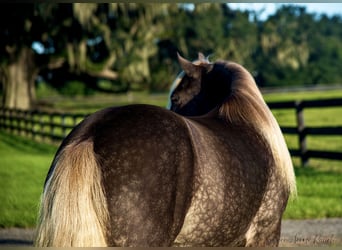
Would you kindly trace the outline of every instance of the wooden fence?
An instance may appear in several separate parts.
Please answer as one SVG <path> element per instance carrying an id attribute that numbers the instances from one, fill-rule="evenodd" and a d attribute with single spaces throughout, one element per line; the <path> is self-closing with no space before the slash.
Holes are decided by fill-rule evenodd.
<path id="1" fill-rule="evenodd" d="M 74 114 L 51 112 L 44 112 L 37 110 L 28 111 L 24 110 L 0 108 L 0 128 L 15 134 L 26 136 L 31 138 L 34 140 L 41 140 L 45 141 L 58 143 L 62 141 L 69 132 L 82 120 L 86 117 L 86 114 Z"/>
<path id="2" fill-rule="evenodd" d="M 25 111 L 21 110 L 0 108 L 0 128 L 16 134 L 28 136 L 33 139 L 39 139 L 59 143 L 87 114 L 52 113 L 37 111 Z M 289 149 L 292 156 L 300 157 L 303 165 L 307 164 L 309 158 L 321 158 L 338 160 L 342 160 L 342 152 L 338 152 L 315 150 L 309 150 L 306 139 L 308 135 L 325 135 L 342 136 L 342 126 L 309 127 L 305 125 L 304 113 L 304 109 L 330 107 L 342 107 L 342 97 L 335 99 L 300 101 L 274 102 L 267 103 L 272 110 L 281 109 L 295 109 L 296 113 L 296 126 L 290 127 L 281 127 L 284 134 L 293 134 L 298 136 L 299 147 L 296 149 L 291 148 Z"/>
<path id="3" fill-rule="evenodd" d="M 325 135 L 342 136 L 342 125 L 336 126 L 312 127 L 306 126 L 304 116 L 304 109 L 316 108 L 333 107 L 342 107 L 342 98 L 334 98 L 336 99 L 316 100 L 300 101 L 296 101 L 278 102 L 268 103 L 269 107 L 273 110 L 278 109 L 295 109 L 296 113 L 296 127 L 286 127 L 282 126 L 281 129 L 284 134 L 294 134 L 298 135 L 298 141 L 299 149 L 289 149 L 292 156 L 297 156 L 301 158 L 302 165 L 305 166 L 308 162 L 309 158 L 320 158 L 338 160 L 342 160 L 342 152 L 337 152 L 317 150 L 309 150 L 307 145 L 307 141 L 306 139 L 308 135 L 319 136 Z M 342 111 L 341 114 L 335 114 L 338 115 L 342 115 Z"/>

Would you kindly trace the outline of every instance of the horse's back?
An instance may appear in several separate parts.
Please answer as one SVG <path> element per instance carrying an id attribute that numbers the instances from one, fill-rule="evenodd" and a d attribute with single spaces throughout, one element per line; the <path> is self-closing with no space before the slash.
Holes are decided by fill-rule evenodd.
<path id="1" fill-rule="evenodd" d="M 122 107 L 103 110 L 88 119 L 87 131 L 83 132 L 92 138 L 94 145 L 94 150 L 103 175 L 103 184 L 107 200 L 110 217 L 110 223 L 107 236 L 109 245 L 132 246 L 165 246 L 170 245 L 180 230 L 190 200 L 192 189 L 192 174 L 193 158 L 191 142 L 185 123 L 178 115 L 164 109 L 147 105 L 132 105 Z"/>
<path id="2" fill-rule="evenodd" d="M 194 181 L 197 185 L 193 186 L 195 191 L 190 208 L 179 236 L 176 240 L 176 244 L 198 246 L 204 245 L 217 246 L 242 246 L 246 244 L 246 234 L 263 201 L 271 174 L 274 170 L 274 161 L 269 148 L 264 139 L 248 126 L 227 124 L 219 119 L 202 119 L 188 119 L 188 125 L 193 142 L 196 146 L 195 157 Z"/>

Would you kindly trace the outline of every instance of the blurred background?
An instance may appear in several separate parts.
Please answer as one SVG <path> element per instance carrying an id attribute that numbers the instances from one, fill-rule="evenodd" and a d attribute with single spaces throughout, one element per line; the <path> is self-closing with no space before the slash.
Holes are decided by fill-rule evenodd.
<path id="1" fill-rule="evenodd" d="M 97 93 L 126 93 L 132 91 L 167 92 L 179 69 L 176 59 L 176 51 L 190 60 L 196 59 L 198 51 L 208 55 L 211 60 L 224 59 L 238 62 L 244 66 L 252 73 L 260 87 L 279 87 L 333 85 L 341 83 L 342 53 L 342 29 L 341 4 L 327 3 L 295 4 L 217 3 L 193 4 L 183 3 L 165 4 L 123 3 L 33 3 L 29 4 L 2 4 L 0 12 L 2 20 L 0 27 L 0 91 L 4 107 L 29 109 L 38 104 L 39 98 L 47 94 L 76 95 L 91 95 Z"/>

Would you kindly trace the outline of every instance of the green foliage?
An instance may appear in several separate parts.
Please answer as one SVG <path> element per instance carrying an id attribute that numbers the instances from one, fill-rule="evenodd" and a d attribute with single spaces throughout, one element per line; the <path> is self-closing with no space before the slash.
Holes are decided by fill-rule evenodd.
<path id="1" fill-rule="evenodd" d="M 84 82 L 86 89 L 97 89 L 99 81 L 87 81 L 82 78 L 84 74 L 97 79 L 106 79 L 112 81 L 115 87 L 102 90 L 116 92 L 135 90 L 154 91 L 167 91 L 170 84 L 179 70 L 176 57 L 177 51 L 191 60 L 196 59 L 198 51 L 210 56 L 210 60 L 223 59 L 239 62 L 252 72 L 260 86 L 291 86 L 341 83 L 342 53 L 341 33 L 342 15 L 330 17 L 307 12 L 305 8 L 293 4 L 281 5 L 274 15 L 260 21 L 259 14 L 252 11 L 233 10 L 225 3 L 195 3 L 192 8 L 188 8 L 193 4 L 128 3 L 77 3 L 69 4 L 47 3 L 26 4 L 20 11 L 15 4 L 5 4 L 1 10 L 3 16 L 13 17 L 10 25 L 2 21 L 1 28 L 0 60 L 4 66 L 16 55 L 8 56 L 14 45 L 30 47 L 34 41 L 39 42 L 45 47 L 44 53 L 38 55 L 35 61 L 31 63 L 48 71 L 63 66 L 74 78 L 69 79 L 69 75 L 65 74 L 57 79 L 57 85 L 74 80 Z M 82 86 L 74 87 L 78 84 L 72 84 L 61 92 L 71 95 L 86 93 Z"/>
<path id="2" fill-rule="evenodd" d="M 264 63 L 268 64 L 271 63 L 278 66 L 275 67 L 280 74 L 274 79 L 265 77 L 266 82 L 282 85 L 293 84 L 297 85 L 304 84 L 332 83 L 333 82 L 337 83 L 341 81 L 341 77 L 332 71 L 339 69 L 338 65 L 341 61 L 341 57 L 333 59 L 330 50 L 331 46 L 336 47 L 340 47 L 340 43 L 333 41 L 327 36 L 321 23 L 324 22 L 327 28 L 332 26 L 341 27 L 341 18 L 331 19 L 327 23 L 327 18 L 323 17 L 319 18 L 315 15 L 306 13 L 304 9 L 298 8 L 291 6 L 286 6 L 278 10 L 276 14 L 264 23 L 264 27 L 273 24 L 272 28 L 264 32 L 265 39 L 273 36 L 273 45 L 270 52 L 272 55 L 268 57 L 265 54 Z M 261 73 L 272 75 L 272 66 L 268 69 Z M 338 31 L 331 36 L 335 38 L 340 36 Z M 263 48 L 267 47 L 265 43 Z M 270 79 L 273 81 L 266 80 Z"/>
<path id="3" fill-rule="evenodd" d="M 69 96 L 77 96 L 90 95 L 94 93 L 94 91 L 93 90 L 86 87 L 86 86 L 83 82 L 77 81 L 69 81 L 71 82 L 66 82 L 59 90 L 59 91 L 62 95 Z"/>
<path id="4" fill-rule="evenodd" d="M 56 89 L 52 87 L 47 83 L 42 81 L 43 82 L 39 82 L 36 86 L 36 94 L 38 99 L 41 98 L 48 97 L 54 95 L 58 95 L 58 93 Z"/>

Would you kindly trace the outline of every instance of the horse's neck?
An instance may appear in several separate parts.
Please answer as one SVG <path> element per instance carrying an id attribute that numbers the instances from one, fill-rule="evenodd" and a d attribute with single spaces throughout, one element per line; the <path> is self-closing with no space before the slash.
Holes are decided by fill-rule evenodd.
<path id="1" fill-rule="evenodd" d="M 215 108 L 208 112 L 202 115 L 194 116 L 183 116 L 186 118 L 194 121 L 206 119 L 214 119 L 219 118 L 219 109 L 220 108 L 216 107 Z"/>

